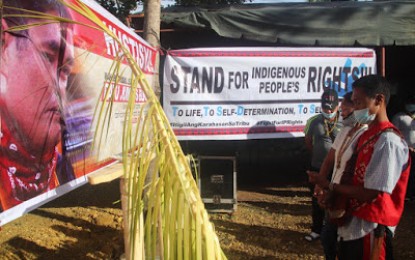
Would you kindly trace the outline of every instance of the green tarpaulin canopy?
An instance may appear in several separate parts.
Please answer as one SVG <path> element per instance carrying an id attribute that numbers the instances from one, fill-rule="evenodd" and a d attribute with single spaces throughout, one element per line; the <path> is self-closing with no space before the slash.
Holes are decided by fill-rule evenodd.
<path id="1" fill-rule="evenodd" d="M 300 3 L 262 4 L 235 6 L 212 10 L 206 9 L 180 9 L 176 11 L 162 13 L 162 22 L 177 28 L 208 30 L 213 30 L 219 35 L 226 38 L 243 39 L 273 43 L 277 45 L 306 46 L 388 46 L 395 45 L 400 46 L 415 45 L 415 1 L 356 2 Z"/>

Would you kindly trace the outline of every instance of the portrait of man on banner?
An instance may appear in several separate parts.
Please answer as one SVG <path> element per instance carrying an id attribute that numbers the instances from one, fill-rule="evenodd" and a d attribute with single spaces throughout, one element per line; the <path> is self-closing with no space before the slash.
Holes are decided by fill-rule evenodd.
<path id="1" fill-rule="evenodd" d="M 71 165 L 65 158 L 63 140 L 66 131 L 65 116 L 64 110 L 67 84 L 74 62 L 73 32 L 70 24 L 52 21 L 13 16 L 12 14 L 22 14 L 19 8 L 41 12 L 61 17 L 70 18 L 69 10 L 57 0 L 34 1 L 16 0 L 3 0 L 4 6 L 2 24 L 1 60 L 0 73 L 1 78 L 0 93 L 1 132 L 0 159 L 0 212 L 8 209 L 74 179 L 74 173 Z M 26 30 L 12 30 L 15 26 L 30 25 Z M 34 22 L 42 25 L 31 26 Z"/>

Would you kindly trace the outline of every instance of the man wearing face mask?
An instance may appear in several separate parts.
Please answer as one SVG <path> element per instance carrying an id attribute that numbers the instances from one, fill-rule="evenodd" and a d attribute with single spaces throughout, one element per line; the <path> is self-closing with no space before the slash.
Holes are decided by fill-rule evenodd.
<path id="1" fill-rule="evenodd" d="M 324 159 L 328 153 L 342 125 L 339 121 L 338 102 L 338 96 L 336 91 L 332 89 L 326 89 L 322 95 L 321 99 L 322 113 L 312 117 L 308 120 L 304 131 L 305 135 L 305 144 L 307 149 L 311 155 L 311 169 L 309 170 L 319 172 Z M 316 198 L 312 195 L 312 224 L 311 233 L 305 236 L 306 240 L 311 242 L 319 238 L 322 230 L 324 218 L 324 210 L 319 206 Z M 310 189 L 313 194 L 314 191 L 314 185 L 310 184 Z"/>
<path id="2" fill-rule="evenodd" d="M 323 189 L 327 189 L 346 200 L 346 212 L 344 220 L 338 227 L 339 244 L 338 259 L 393 259 L 391 238 L 403 212 L 405 193 L 410 167 L 410 158 L 407 144 L 400 134 L 387 117 L 386 108 L 390 95 L 390 85 L 383 77 L 375 75 L 369 75 L 356 80 L 353 84 L 353 92 L 352 99 L 354 103 L 356 121 L 362 124 L 368 124 L 368 128 L 359 138 L 353 154 L 346 167 L 352 171 L 344 171 L 340 184 L 332 183 L 323 179 L 316 179 L 316 183 Z M 347 180 L 344 176 L 348 176 Z"/>
<path id="3" fill-rule="evenodd" d="M 415 116 L 415 95 L 410 95 L 407 99 L 405 103 L 405 107 L 403 112 L 397 113 L 393 118 L 392 123 L 400 130 L 408 145 L 411 156 L 412 163 L 411 168 L 406 194 L 406 200 L 415 201 L 415 166 L 412 165 L 415 163 L 415 120 L 414 122 Z"/>
<path id="4" fill-rule="evenodd" d="M 353 107 L 352 92 L 348 92 L 343 97 L 340 107 L 343 126 L 336 138 L 322 165 L 319 173 L 308 171 L 309 179 L 310 183 L 316 184 L 316 179 L 325 180 L 331 174 L 331 182 L 338 184 L 344 171 L 346 163 L 350 158 L 353 152 L 356 142 L 361 134 L 367 129 L 367 125 L 357 123 L 353 113 L 354 109 Z M 322 229 L 321 238 L 326 260 L 336 260 L 337 226 L 330 222 L 330 216 L 337 213 L 332 211 L 326 203 L 326 200 L 328 195 L 327 191 L 322 189 L 317 184 L 314 191 L 314 192 L 319 204 L 326 209 L 326 215 L 325 224 Z"/>

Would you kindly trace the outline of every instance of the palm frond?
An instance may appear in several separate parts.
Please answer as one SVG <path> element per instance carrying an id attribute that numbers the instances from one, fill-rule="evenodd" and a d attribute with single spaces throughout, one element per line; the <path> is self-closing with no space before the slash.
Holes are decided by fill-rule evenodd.
<path id="1" fill-rule="evenodd" d="M 95 14 L 89 7 L 79 0 L 67 2 L 62 0 L 62 3 L 84 17 L 93 22 L 93 26 L 85 25 L 104 32 L 118 43 L 122 51 L 111 67 L 110 72 L 111 77 L 109 88 L 117 86 L 119 75 L 131 72 L 131 90 L 124 117 L 122 145 L 122 159 L 124 170 L 124 189 L 121 194 L 128 197 L 125 207 L 127 213 L 125 229 L 129 231 L 130 238 L 127 255 L 141 259 L 154 259 L 158 257 L 165 259 L 225 259 L 213 226 L 206 211 L 189 165 L 189 161 L 184 154 L 171 128 L 168 120 L 157 98 L 145 76 L 129 51 L 116 36 Z M 103 90 L 104 97 L 102 102 L 98 101 L 95 111 L 95 148 L 99 148 L 105 145 L 106 130 L 111 125 L 112 104 L 114 92 L 108 91 L 104 85 Z M 52 22 L 81 23 L 52 15 L 30 11 L 20 10 L 26 18 L 39 19 L 38 22 L 25 26 L 10 28 L 10 30 L 22 30 Z M 138 116 L 135 111 L 137 105 L 135 101 L 138 87 L 142 89 L 147 97 L 147 101 L 141 105 Z M 122 61 L 127 61 L 130 72 L 123 70 L 120 65 Z"/>

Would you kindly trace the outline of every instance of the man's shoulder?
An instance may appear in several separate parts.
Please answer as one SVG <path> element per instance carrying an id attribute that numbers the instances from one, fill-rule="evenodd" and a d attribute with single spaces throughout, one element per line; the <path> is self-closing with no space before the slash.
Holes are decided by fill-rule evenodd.
<path id="1" fill-rule="evenodd" d="M 394 130 L 387 130 L 382 133 L 379 137 L 378 142 L 377 140 L 377 145 L 384 145 L 389 147 L 392 149 L 396 149 L 406 151 L 408 150 L 408 146 L 406 142 L 399 132 L 398 132 Z"/>
<path id="2" fill-rule="evenodd" d="M 316 122 L 320 122 L 322 117 L 321 118 L 321 114 L 317 114 L 311 117 L 307 120 L 307 124 L 316 123 Z"/>
<path id="3" fill-rule="evenodd" d="M 402 140 L 403 138 L 400 131 L 395 129 L 390 128 L 382 132 L 379 138 L 380 139 L 383 141 L 388 142 L 398 142 Z"/>
<path id="4" fill-rule="evenodd" d="M 354 126 L 350 126 L 346 125 L 347 126 L 344 126 L 340 129 L 339 134 L 339 135 L 341 134 L 345 134 L 345 135 L 349 133 L 349 132 L 353 127 Z"/>
<path id="5" fill-rule="evenodd" d="M 318 115 L 315 115 L 311 117 L 307 120 L 306 125 L 304 131 L 306 134 L 309 133 L 310 129 L 316 128 L 315 127 L 315 125 L 321 122 L 321 114 L 316 114 Z"/>

